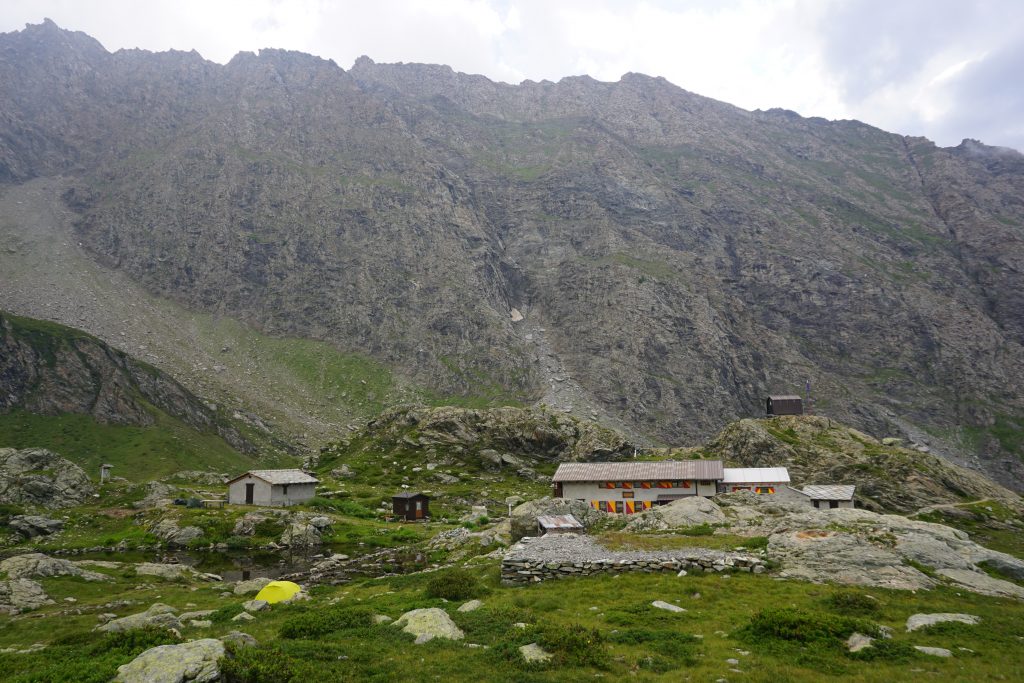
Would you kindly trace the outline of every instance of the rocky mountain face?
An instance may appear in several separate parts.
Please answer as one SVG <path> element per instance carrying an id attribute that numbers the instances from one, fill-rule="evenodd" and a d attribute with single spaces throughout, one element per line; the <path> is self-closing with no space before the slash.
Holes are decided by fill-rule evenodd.
<path id="1" fill-rule="evenodd" d="M 363 57 L 349 71 L 310 55 L 274 50 L 240 54 L 223 67 L 192 53 L 108 52 L 92 38 L 47 23 L 0 36 L 0 183 L 15 185 L 43 176 L 63 176 L 81 244 L 101 263 L 120 269 L 152 292 L 190 308 L 240 319 L 268 333 L 324 339 L 344 351 L 365 353 L 438 396 L 493 394 L 552 405 L 623 426 L 632 436 L 675 445 L 709 436 L 733 417 L 761 414 L 765 394 L 813 387 L 814 408 L 874 434 L 928 433 L 934 446 L 1019 489 L 1024 481 L 1024 373 L 1024 156 L 969 141 L 949 150 L 852 121 L 829 122 L 779 110 L 749 112 L 687 92 L 663 80 L 630 73 L 614 84 L 584 77 L 509 86 L 434 65 L 379 65 Z"/>
<path id="2" fill-rule="evenodd" d="M 60 325 L 18 317 L 0 311 L 0 414 L 18 409 L 43 415 L 84 414 L 103 424 L 147 426 L 154 424 L 156 414 L 161 411 L 180 420 L 196 430 L 214 432 L 238 450 L 249 453 L 255 452 L 255 446 L 226 419 L 161 371 L 131 358 L 90 335 Z"/>

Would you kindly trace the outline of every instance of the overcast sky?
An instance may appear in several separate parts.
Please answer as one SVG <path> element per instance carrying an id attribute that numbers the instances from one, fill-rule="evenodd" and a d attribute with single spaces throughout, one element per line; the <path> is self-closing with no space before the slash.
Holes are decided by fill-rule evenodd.
<path id="1" fill-rule="evenodd" d="M 49 17 L 65 28 L 85 31 L 112 51 L 121 48 L 198 50 L 205 58 L 224 64 L 238 51 L 273 47 L 299 50 L 332 59 L 346 69 L 363 53 L 378 62 L 436 62 L 510 83 L 585 74 L 601 80 L 616 80 L 629 70 L 666 78 L 682 88 L 749 109 L 783 107 L 807 116 L 855 118 L 893 132 L 926 136 L 946 147 L 968 137 L 1024 151 L 1024 0 L 729 0 L 628 2 L 609 0 L 237 0 L 0 0 L 0 32 L 12 31 Z"/>

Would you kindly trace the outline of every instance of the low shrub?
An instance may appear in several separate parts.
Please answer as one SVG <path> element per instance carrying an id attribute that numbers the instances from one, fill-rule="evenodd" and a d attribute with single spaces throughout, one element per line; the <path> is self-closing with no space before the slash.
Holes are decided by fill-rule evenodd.
<path id="1" fill-rule="evenodd" d="M 336 631 L 369 627 L 372 623 L 373 612 L 370 608 L 358 606 L 349 606 L 336 606 L 300 613 L 285 620 L 279 631 L 280 637 L 290 639 L 313 639 Z"/>
<path id="2" fill-rule="evenodd" d="M 836 612 L 849 615 L 875 615 L 881 610 L 878 600 L 866 594 L 852 591 L 837 591 L 828 596 L 825 600 L 826 606 Z"/>
<path id="3" fill-rule="evenodd" d="M 544 624 L 536 627 L 536 641 L 541 647 L 554 655 L 554 663 L 560 665 L 583 666 L 592 666 L 596 668 L 605 668 L 610 664 L 604 636 L 598 630 L 578 624 L 565 625 L 553 624 Z"/>
<path id="4" fill-rule="evenodd" d="M 240 604 L 232 604 L 220 607 L 205 618 L 215 624 L 227 623 L 244 610 Z"/>
<path id="5" fill-rule="evenodd" d="M 760 611 L 753 616 L 747 625 L 738 633 L 750 640 L 780 640 L 807 643 L 843 639 L 856 631 L 867 635 L 878 636 L 879 632 L 877 625 L 864 619 L 813 612 L 794 608 L 768 608 Z"/>
<path id="6" fill-rule="evenodd" d="M 905 661 L 920 656 L 918 652 L 908 643 L 886 639 L 874 640 L 871 646 L 856 652 L 848 652 L 847 654 L 850 658 L 861 661 Z"/>
<path id="7" fill-rule="evenodd" d="M 709 536 L 713 535 L 717 526 L 706 523 L 677 530 L 676 533 L 687 536 Z"/>
<path id="8" fill-rule="evenodd" d="M 288 683 L 296 679 L 297 673 L 290 658 L 275 649 L 254 648 L 229 644 L 227 648 L 230 655 L 221 661 L 221 673 L 225 683 Z"/>
<path id="9" fill-rule="evenodd" d="M 426 587 L 426 594 L 430 597 L 451 600 L 463 600 L 476 597 L 483 593 L 483 587 L 477 577 L 462 569 L 454 569 L 444 572 L 440 572 L 429 580 Z"/>
<path id="10" fill-rule="evenodd" d="M 112 652 L 131 654 L 136 654 L 153 647 L 180 642 L 180 639 L 168 630 L 154 627 L 145 627 L 145 628 L 107 634 L 98 642 L 89 649 L 90 654 L 95 655 Z"/>
<path id="11" fill-rule="evenodd" d="M 308 505 L 314 508 L 327 511 L 333 511 L 351 517 L 362 518 L 367 519 L 376 517 L 376 512 L 353 500 L 345 498 L 327 498 L 316 496 L 309 501 Z"/>
<path id="12" fill-rule="evenodd" d="M 691 666 L 697 663 L 697 649 L 700 641 L 692 635 L 682 634 L 674 630 L 660 630 L 644 628 L 632 628 L 621 630 L 612 634 L 608 639 L 615 644 L 643 645 L 650 652 L 638 662 L 638 666 L 660 673 L 684 666 Z"/>

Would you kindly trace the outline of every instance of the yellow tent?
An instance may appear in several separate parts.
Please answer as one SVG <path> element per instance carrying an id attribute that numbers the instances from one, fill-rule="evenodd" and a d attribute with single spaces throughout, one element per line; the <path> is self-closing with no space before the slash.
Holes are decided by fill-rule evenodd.
<path id="1" fill-rule="evenodd" d="M 293 582 L 287 581 L 272 581 L 265 586 L 256 596 L 256 600 L 263 600 L 271 604 L 289 600 L 301 591 L 301 587 Z"/>

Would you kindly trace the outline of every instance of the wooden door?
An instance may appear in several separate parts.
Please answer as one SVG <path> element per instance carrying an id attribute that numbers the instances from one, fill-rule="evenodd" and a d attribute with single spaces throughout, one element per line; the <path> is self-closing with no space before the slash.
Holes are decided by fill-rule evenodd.
<path id="1" fill-rule="evenodd" d="M 244 486 L 246 487 L 245 500 L 245 504 L 253 504 L 254 500 L 254 493 L 255 483 L 248 483 Z"/>
<path id="2" fill-rule="evenodd" d="M 423 501 L 416 501 L 415 506 L 415 515 L 418 520 L 423 517 Z"/>

